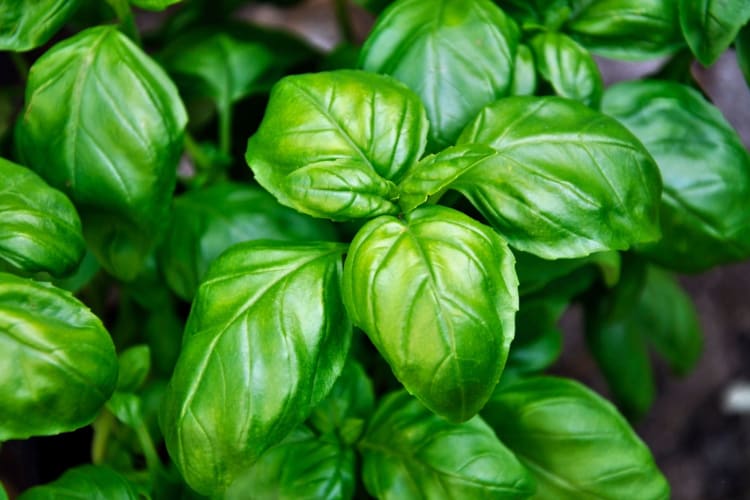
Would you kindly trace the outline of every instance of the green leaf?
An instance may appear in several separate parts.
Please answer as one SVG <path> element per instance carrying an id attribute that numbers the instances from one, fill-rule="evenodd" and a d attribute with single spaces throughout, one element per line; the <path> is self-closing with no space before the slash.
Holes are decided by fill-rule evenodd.
<path id="1" fill-rule="evenodd" d="M 169 6 L 180 2 L 182 0 L 129 0 L 132 4 L 140 8 L 153 11 L 161 11 L 165 9 Z"/>
<path id="2" fill-rule="evenodd" d="M 657 81 L 637 81 L 618 84 L 607 89 L 602 104 L 602 109 L 623 123 L 641 140 L 659 166 L 664 183 L 660 212 L 662 239 L 641 249 L 645 255 L 664 267 L 683 272 L 699 272 L 721 264 L 742 260 L 750 256 L 750 175 L 750 156 L 735 131 L 716 108 L 705 100 L 697 91 L 678 83 Z"/>
<path id="3" fill-rule="evenodd" d="M 120 421 L 129 427 L 134 428 L 140 425 L 143 419 L 143 410 L 141 398 L 136 394 L 129 392 L 122 392 L 117 390 L 106 404 L 107 409 Z"/>
<path id="4" fill-rule="evenodd" d="M 355 361 L 349 360 L 345 366 L 343 371 L 328 395 L 312 412 L 310 416 L 310 423 L 322 434 L 336 434 L 344 444 L 352 444 L 360 437 L 366 422 L 374 408 L 374 394 L 373 385 L 361 365 Z"/>
<path id="5" fill-rule="evenodd" d="M 84 465 L 69 470 L 56 480 L 50 483 L 32 488 L 26 491 L 20 496 L 18 500 L 74 500 L 83 498 L 98 499 L 139 500 L 143 498 L 136 487 L 121 475 L 108 467 L 102 466 Z"/>
<path id="6" fill-rule="evenodd" d="M 267 449 L 277 443 L 307 418 L 314 407 L 327 395 L 343 368 L 351 340 L 351 326 L 340 299 L 341 256 L 346 249 L 343 245 L 331 243 L 294 244 L 261 241 L 237 244 L 225 252 L 213 263 L 199 289 L 186 326 L 184 345 L 163 403 L 160 421 L 170 455 L 191 487 L 202 494 L 220 494 Z"/>
<path id="7" fill-rule="evenodd" d="M 486 105 L 509 94 L 513 80 L 513 68 L 519 33 L 515 23 L 489 0 L 438 0 L 431 2 L 419 0 L 399 0 L 380 16 L 362 49 L 360 66 L 369 71 L 388 74 L 405 83 L 420 96 L 426 107 L 431 126 L 430 139 L 433 150 L 453 144 L 464 126 Z"/>
<path id="8" fill-rule="evenodd" d="M 428 125 L 424 109 L 418 97 L 393 78 L 351 70 L 339 71 L 286 77 L 274 87 L 263 121 L 255 135 L 249 138 L 246 159 L 259 183 L 270 192 L 283 204 L 310 215 L 335 219 L 359 218 L 399 212 L 393 201 L 397 196 L 394 184 L 421 155 L 425 146 Z"/>
<path id="9" fill-rule="evenodd" d="M 568 276 L 580 269 L 588 265 L 596 266 L 604 283 L 608 287 L 612 287 L 619 281 L 621 272 L 621 261 L 620 254 L 614 250 L 592 254 L 584 258 L 568 259 L 546 260 L 524 252 L 514 252 L 516 259 L 516 269 L 519 279 L 519 293 L 523 296 L 543 290 L 547 286 Z"/>
<path id="10" fill-rule="evenodd" d="M 514 333 L 514 314 L 518 307 L 517 283 L 513 257 L 504 240 L 489 228 L 458 212 L 444 207 L 434 206 L 417 209 L 401 219 L 385 216 L 372 220 L 359 231 L 352 242 L 344 267 L 343 298 L 353 323 L 363 329 L 389 364 L 399 381 L 431 410 L 453 421 L 467 420 L 476 414 L 490 396 L 501 374 Z"/>
<path id="11" fill-rule="evenodd" d="M 676 52 L 684 43 L 678 20 L 678 0 L 570 0 L 572 14 L 563 29 L 585 47 L 593 52 L 610 58 L 630 60 L 641 60 L 650 59 Z"/>
<path id="12" fill-rule="evenodd" d="M 138 389 L 145 381 L 149 373 L 151 364 L 150 350 L 147 345 L 137 345 L 124 350 L 119 356 L 119 374 L 116 387 L 118 391 L 132 392 Z"/>
<path id="13" fill-rule="evenodd" d="M 577 100 L 592 108 L 598 108 L 603 89 L 603 81 L 596 63 L 590 53 L 566 35 L 553 32 L 544 32 L 531 39 L 530 46 L 534 53 L 537 69 L 544 80 L 550 83 L 556 94 L 562 97 Z"/>
<path id="14" fill-rule="evenodd" d="M 118 373 L 117 360 L 111 339 L 99 320 L 86 307 L 69 293 L 47 284 L 0 273 L 0 383 L 0 398 L 3 402 L 3 410 L 0 414 L 0 442 L 10 439 L 23 439 L 32 436 L 51 435 L 74 430 L 91 422 L 114 390 Z"/>
<path id="15" fill-rule="evenodd" d="M 314 435 L 310 430 L 303 426 L 292 431 L 288 437 L 264 453 L 252 467 L 231 486 L 224 497 L 228 500 L 244 500 L 248 498 L 271 500 L 324 499 L 343 499 L 352 498 L 354 493 L 354 451 L 339 444 Z"/>
<path id="16" fill-rule="evenodd" d="M 0 157 L 0 178 L 4 180 L 0 185 L 0 212 L 4 215 L 0 221 L 0 258 L 21 271 L 31 273 L 45 271 L 56 276 L 69 274 L 83 258 L 85 246 L 79 217 L 71 202 L 60 192 L 48 186 L 40 177 L 30 170 Z"/>
<path id="17" fill-rule="evenodd" d="M 750 3 L 745 0 L 679 0 L 679 21 L 686 41 L 693 53 L 704 66 L 711 66 L 719 57 L 731 44 L 744 24 L 750 19 Z"/>
<path id="18" fill-rule="evenodd" d="M 468 500 L 493 498 L 512 499 L 528 498 L 534 491 L 535 485 L 529 473 L 512 453 L 501 443 L 483 420 L 478 416 L 460 424 L 451 423 L 435 415 L 403 390 L 384 397 L 372 419 L 366 435 L 360 445 L 363 458 L 363 478 L 369 494 L 381 499 L 459 498 Z"/>
<path id="19" fill-rule="evenodd" d="M 407 211 L 451 189 L 462 193 L 514 247 L 547 259 L 575 258 L 606 250 L 625 249 L 636 243 L 655 240 L 659 235 L 657 220 L 660 183 L 658 168 L 646 151 L 628 131 L 614 120 L 573 101 L 552 97 L 509 97 L 485 108 L 460 136 L 459 145 L 422 160 L 400 184 L 401 206 Z"/>
<path id="20" fill-rule="evenodd" d="M 536 92 L 537 84 L 536 71 L 534 57 L 528 45 L 518 44 L 514 65 L 513 81 L 509 93 L 511 95 L 532 95 Z"/>
<path id="21" fill-rule="evenodd" d="M 747 25 L 741 29 L 735 41 L 735 46 L 737 63 L 741 70 L 748 86 L 750 86 L 750 25 Z"/>
<path id="22" fill-rule="evenodd" d="M 562 351 L 562 334 L 557 324 L 568 305 L 568 300 L 564 298 L 551 296 L 527 300 L 522 298 L 516 320 L 516 335 L 509 354 L 506 370 L 513 370 L 524 373 L 540 372 L 552 365 L 559 357 Z"/>
<path id="23" fill-rule="evenodd" d="M 669 499 L 669 485 L 657 468 L 648 449 L 612 405 L 585 387 L 573 381 L 549 377 L 538 377 L 519 381 L 498 391 L 481 413 L 500 438 L 532 473 L 537 481 L 536 499 L 577 500 L 611 499 L 618 500 L 629 498 L 646 500 Z"/>
<path id="24" fill-rule="evenodd" d="M 233 183 L 221 183 L 202 189 L 187 192 L 175 199 L 170 223 L 158 254 L 160 264 L 170 288 L 184 300 L 192 300 L 199 283 L 212 261 L 233 244 L 249 240 L 268 239 L 288 241 L 328 241 L 337 239 L 332 225 L 328 222 L 310 218 L 281 205 L 269 194 L 258 187 Z"/>
<path id="25" fill-rule="evenodd" d="M 27 51 L 43 45 L 60 29 L 75 12 L 81 4 L 82 0 L 3 0 L 0 4 L 0 51 Z"/>
<path id="26" fill-rule="evenodd" d="M 135 277 L 166 222 L 174 184 L 178 157 L 181 152 L 186 115 L 176 89 L 161 68 L 127 38 L 111 26 L 101 26 L 86 30 L 56 45 L 42 56 L 32 67 L 26 92 L 26 107 L 17 130 L 17 145 L 26 163 L 53 186 L 66 192 L 79 210 L 86 239 L 102 266 L 112 275 L 126 281 Z"/>
<path id="27" fill-rule="evenodd" d="M 8 500 L 8 495 L 6 491 L 5 490 L 4 486 L 1 481 L 0 484 L 0 500 Z"/>

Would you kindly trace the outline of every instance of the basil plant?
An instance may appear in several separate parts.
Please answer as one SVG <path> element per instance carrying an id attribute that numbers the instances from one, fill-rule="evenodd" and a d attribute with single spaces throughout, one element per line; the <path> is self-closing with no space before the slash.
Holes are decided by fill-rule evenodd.
<path id="1" fill-rule="evenodd" d="M 91 451 L 90 463 L 66 463 L 62 476 L 5 485 L 22 498 L 350 498 L 667 499 L 671 491 L 651 452 L 631 427 L 658 397 L 651 360 L 653 351 L 678 375 L 689 373 L 701 356 L 702 338 L 697 312 L 673 274 L 698 272 L 750 258 L 750 155 L 734 128 L 701 92 L 689 69 L 693 59 L 710 66 L 732 45 L 750 82 L 750 11 L 745 2 L 697 2 L 670 0 L 438 0 L 356 1 L 377 17 L 362 44 L 357 44 L 346 1 L 331 10 L 348 42 L 328 55 L 293 35 L 237 17 L 246 1 L 160 0 L 9 0 L 0 4 L 0 55 L 14 74 L 0 92 L 0 432 L 0 441 L 43 439 L 89 426 L 94 435 L 75 433 Z M 545 373 L 559 358 L 563 343 L 558 321 L 573 304 L 583 306 L 585 342 L 609 386 L 610 402 L 579 382 Z M 662 68 L 649 78 L 605 86 L 594 55 L 622 60 L 666 59 Z"/>

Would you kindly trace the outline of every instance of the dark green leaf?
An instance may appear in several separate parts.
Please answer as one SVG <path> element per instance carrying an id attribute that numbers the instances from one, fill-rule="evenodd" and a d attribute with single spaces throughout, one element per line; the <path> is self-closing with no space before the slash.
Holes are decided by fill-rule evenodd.
<path id="1" fill-rule="evenodd" d="M 750 18 L 750 3 L 746 0 L 679 0 L 679 19 L 682 30 L 688 45 L 699 61 L 706 66 L 712 65 L 730 45 L 737 35 L 740 29 Z"/>
<path id="2" fill-rule="evenodd" d="M 467 420 L 477 413 L 491 394 L 501 374 L 514 332 L 514 314 L 518 307 L 517 280 L 513 266 L 514 259 L 504 240 L 489 228 L 454 210 L 438 206 L 419 208 L 400 219 L 385 215 L 369 222 L 355 235 L 345 263 L 343 287 L 344 302 L 354 323 L 365 331 L 406 388 L 433 411 L 454 421 Z"/>
<path id="3" fill-rule="evenodd" d="M 598 54 L 617 59 L 636 60 L 649 59 L 675 52 L 684 44 L 678 20 L 678 0 L 571 0 L 572 14 L 565 28 L 577 41 L 590 50 Z"/>
<path id="4" fill-rule="evenodd" d="M 155 374 L 169 377 L 173 371 L 181 346 L 182 335 L 184 330 L 184 320 L 178 314 L 173 303 L 168 306 L 150 311 L 143 327 L 143 338 L 148 343 L 152 356 L 152 366 Z"/>
<path id="5" fill-rule="evenodd" d="M 137 500 L 143 498 L 135 486 L 115 471 L 105 466 L 84 465 L 69 470 L 56 480 L 47 484 L 29 489 L 20 496 L 18 500 L 76 500 L 84 498 L 88 499 Z"/>
<path id="6" fill-rule="evenodd" d="M 132 392 L 138 389 L 145 381 L 150 371 L 151 361 L 150 350 L 147 345 L 139 345 L 128 348 L 119 355 L 119 374 L 116 387 L 118 391 Z"/>
<path id="7" fill-rule="evenodd" d="M 537 85 L 535 63 L 533 55 L 531 51 L 527 45 L 519 44 L 517 48 L 516 56 L 514 64 L 514 69 L 513 80 L 509 94 L 512 95 L 533 95 L 536 90 Z"/>
<path id="8" fill-rule="evenodd" d="M 0 4 L 0 51 L 26 51 L 42 45 L 48 41 L 62 26 L 78 8 L 82 4 L 81 0 L 3 0 Z"/>
<path id="9" fill-rule="evenodd" d="M 735 45 L 737 62 L 749 87 L 750 85 L 750 23 L 740 30 L 738 37 L 735 41 Z"/>
<path id="10" fill-rule="evenodd" d="M 310 423 L 319 431 L 324 434 L 336 433 L 343 443 L 349 444 L 353 443 L 359 438 L 374 407 L 374 393 L 372 383 L 359 363 L 349 360 L 333 388 L 326 398 L 312 412 L 310 416 Z"/>
<path id="11" fill-rule="evenodd" d="M 620 254 L 615 251 L 605 252 L 595 253 L 583 258 L 569 259 L 546 260 L 524 252 L 514 252 L 516 259 L 516 269 L 519 279 L 519 291 L 521 295 L 525 295 L 537 292 L 549 284 L 566 276 L 583 267 L 590 265 L 596 266 L 606 287 L 612 287 L 620 280 L 621 264 Z"/>
<path id="12" fill-rule="evenodd" d="M 168 450 L 188 483 L 199 493 L 217 494 L 223 491 L 263 453 L 306 419 L 312 410 L 328 393 L 343 368 L 351 339 L 351 326 L 345 314 L 340 295 L 341 256 L 346 246 L 330 243 L 291 244 L 262 241 L 237 244 L 225 252 L 212 264 L 196 295 L 186 327 L 184 345 L 162 405 L 161 422 Z"/>
<path id="13" fill-rule="evenodd" d="M 171 221 L 163 243 L 159 250 L 159 261 L 167 282 L 172 290 L 185 300 L 192 300 L 199 283 L 211 262 L 221 253 L 232 245 L 243 241 L 265 239 L 296 241 L 328 241 L 337 239 L 332 225 L 325 221 L 313 219 L 281 205 L 270 195 L 258 187 L 229 183 L 225 183 L 198 190 L 191 191 L 175 199 Z"/>
<path id="14" fill-rule="evenodd" d="M 482 419 L 477 417 L 460 424 L 453 424 L 435 415 L 404 391 L 399 391 L 385 397 L 373 417 L 365 437 L 359 446 L 363 456 L 363 478 L 368 492 L 377 498 L 390 500 L 436 498 L 486 499 L 491 498 L 514 499 L 528 498 L 534 491 L 534 482 L 527 471 L 513 454 L 501 443 Z"/>
<path id="15" fill-rule="evenodd" d="M 603 91 L 603 84 L 600 72 L 591 54 L 577 43 L 564 34 L 552 32 L 545 32 L 534 37 L 530 42 L 530 46 L 534 52 L 537 69 L 544 80 L 549 82 L 557 95 L 568 98 L 577 100 L 592 108 L 597 108 Z"/>
<path id="16" fill-rule="evenodd" d="M 107 271 L 123 280 L 134 279 L 166 221 L 175 180 L 175 171 L 182 144 L 186 115 L 176 89 L 161 68 L 127 38 L 110 25 L 89 29 L 58 44 L 44 54 L 32 67 L 26 92 L 26 107 L 18 128 L 17 143 L 26 163 L 52 185 L 67 193 L 79 210 L 85 235 L 98 260 Z"/>
<path id="17" fill-rule="evenodd" d="M 634 244 L 658 238 L 658 210 L 660 183 L 658 168 L 641 144 L 619 123 L 574 101 L 553 97 L 509 97 L 485 108 L 460 136 L 458 146 L 422 160 L 400 184 L 401 206 L 407 211 L 450 189 L 460 192 L 518 249 L 549 259 L 582 257 L 603 250 L 625 249 Z"/>
<path id="18" fill-rule="evenodd" d="M 669 498 L 669 486 L 656 466 L 648 449 L 613 406 L 585 387 L 573 381 L 549 377 L 537 377 L 516 382 L 497 391 L 481 414 L 504 442 L 536 478 L 538 487 L 534 498 L 562 500 L 591 500 L 612 499 L 665 500 Z"/>
<path id="19" fill-rule="evenodd" d="M 89 424 L 114 390 L 118 372 L 116 355 L 111 339 L 99 320 L 80 302 L 69 293 L 47 284 L 0 273 L 0 398 L 3 410 L 0 414 L 0 441 L 67 432 Z"/>
<path id="20" fill-rule="evenodd" d="M 29 169 L 0 158 L 0 213 L 4 214 L 0 222 L 0 258 L 19 270 L 31 273 L 45 271 L 57 276 L 67 274 L 75 268 L 83 257 L 85 246 L 78 214 L 70 201 L 60 192 L 48 186 L 39 176 Z"/>
<path id="21" fill-rule="evenodd" d="M 568 299 L 560 297 L 549 296 L 535 299 L 521 299 L 519 311 L 516 318 L 516 334 L 509 355 L 506 370 L 514 370 L 525 373 L 538 372 L 543 371 L 554 363 L 562 351 L 562 335 L 557 324 L 568 305 Z"/>
<path id="22" fill-rule="evenodd" d="M 405 83 L 420 96 L 426 107 L 431 126 L 430 141 L 434 147 L 441 148 L 454 143 L 462 129 L 484 106 L 509 93 L 513 79 L 513 67 L 519 34 L 514 22 L 489 0 L 439 0 L 428 2 L 421 0 L 398 0 L 379 19 L 362 49 L 360 64 L 366 70 L 391 75 Z"/>
<path id="23" fill-rule="evenodd" d="M 132 4 L 140 8 L 155 11 L 161 11 L 165 9 L 169 6 L 180 2 L 182 0 L 129 0 Z"/>
<path id="24" fill-rule="evenodd" d="M 133 393 L 127 392 L 122 392 L 117 390 L 106 404 L 107 409 L 120 421 L 129 427 L 134 428 L 141 424 L 143 417 L 143 413 L 142 402 L 139 396 Z"/>
<path id="25" fill-rule="evenodd" d="M 287 438 L 264 453 L 252 467 L 231 486 L 224 497 L 228 500 L 244 500 L 250 498 L 255 500 L 342 499 L 352 498 L 354 491 L 354 451 L 343 447 L 336 442 L 317 437 L 308 429 L 303 426 L 292 431 Z"/>
<path id="26" fill-rule="evenodd" d="M 286 77 L 274 87 L 264 119 L 257 132 L 248 142 L 246 159 L 258 182 L 275 196 L 281 203 L 313 216 L 340 219 L 356 218 L 398 213 L 398 209 L 393 201 L 397 196 L 394 184 L 421 155 L 425 145 L 428 125 L 424 109 L 418 97 L 394 79 L 361 71 L 339 70 L 339 71 Z"/>
<path id="27" fill-rule="evenodd" d="M 62 279 L 54 280 L 53 284 L 58 287 L 76 294 L 89 284 L 96 275 L 100 268 L 99 264 L 95 257 L 90 251 L 86 250 L 82 260 L 76 270 L 69 276 Z"/>
<path id="28" fill-rule="evenodd" d="M 603 111 L 617 118 L 639 138 L 657 162 L 663 178 L 661 213 L 662 239 L 641 249 L 646 255 L 664 267 L 685 272 L 699 272 L 720 264 L 741 260 L 750 256 L 750 178 L 750 157 L 737 134 L 718 109 L 711 105 L 694 89 L 672 82 L 650 81 L 636 81 L 618 84 L 608 89 L 602 103 Z"/>

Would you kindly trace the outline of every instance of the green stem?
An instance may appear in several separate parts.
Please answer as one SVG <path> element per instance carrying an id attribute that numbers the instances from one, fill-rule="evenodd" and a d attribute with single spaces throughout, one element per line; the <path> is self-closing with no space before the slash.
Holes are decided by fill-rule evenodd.
<path id="1" fill-rule="evenodd" d="M 113 9 L 119 20 L 122 31 L 136 43 L 140 46 L 141 44 L 140 34 L 135 23 L 135 19 L 128 0 L 106 0 Z"/>
<path id="2" fill-rule="evenodd" d="M 354 32 L 351 23 L 351 19 L 348 6 L 348 0 L 335 0 L 335 12 L 341 34 L 344 41 L 350 43 L 354 43 Z"/>
<path id="3" fill-rule="evenodd" d="M 219 106 L 218 110 L 219 120 L 219 145 L 222 152 L 228 156 L 231 156 L 231 146 L 232 132 L 231 128 L 232 124 L 232 108 L 231 103 Z"/>
<path id="4" fill-rule="evenodd" d="M 10 52 L 10 56 L 13 64 L 22 81 L 27 81 L 28 77 L 29 70 L 29 66 L 27 62 L 20 53 L 16 52 Z"/>
<path id="5" fill-rule="evenodd" d="M 111 412 L 104 410 L 100 414 L 93 424 L 94 430 L 91 453 L 92 459 L 92 463 L 97 464 L 103 463 L 106 455 L 107 446 L 111 432 L 115 423 L 115 419 Z"/>
<path id="6" fill-rule="evenodd" d="M 162 463 L 159 457 L 152 439 L 144 421 L 142 419 L 134 429 L 140 445 L 144 454 L 148 470 L 153 476 L 162 469 Z"/>
<path id="7" fill-rule="evenodd" d="M 212 161 L 203 151 L 195 139 L 186 131 L 184 141 L 185 149 L 190 157 L 192 158 L 198 168 L 202 170 L 210 169 L 212 165 Z"/>

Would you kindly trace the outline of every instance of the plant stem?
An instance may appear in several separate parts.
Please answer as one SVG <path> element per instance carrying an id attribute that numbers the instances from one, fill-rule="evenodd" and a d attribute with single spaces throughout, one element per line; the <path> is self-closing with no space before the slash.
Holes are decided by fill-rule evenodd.
<path id="1" fill-rule="evenodd" d="M 91 451 L 92 463 L 97 464 L 103 463 L 106 453 L 107 446 L 112 428 L 115 422 L 114 416 L 108 411 L 102 411 L 93 424 L 94 432 Z"/>
<path id="2" fill-rule="evenodd" d="M 211 160 L 203 151 L 200 146 L 192 136 L 187 132 L 185 132 L 184 142 L 185 148 L 188 154 L 193 160 L 195 164 L 199 169 L 204 170 L 211 168 Z"/>
<path id="3" fill-rule="evenodd" d="M 141 44 L 140 34 L 135 23 L 135 19 L 128 0 L 106 0 L 113 9 L 119 20 L 122 31 L 136 43 L 140 46 Z"/>
<path id="4" fill-rule="evenodd" d="M 232 108 L 231 104 L 226 104 L 218 107 L 219 127 L 219 146 L 221 151 L 229 157 L 231 154 L 231 138 L 232 132 L 231 128 L 232 124 Z"/>
<path id="5" fill-rule="evenodd" d="M 14 52 L 10 52 L 10 56 L 13 64 L 22 81 L 27 81 L 28 77 L 29 70 L 29 66 L 27 62 L 20 53 Z"/>
<path id="6" fill-rule="evenodd" d="M 162 463 L 159 457 L 152 439 L 144 421 L 140 420 L 139 424 L 134 429 L 143 452 L 149 472 L 154 476 L 162 467 Z"/>
<path id="7" fill-rule="evenodd" d="M 350 43 L 354 43 L 354 32 L 351 23 L 351 19 L 349 13 L 348 0 L 335 0 L 335 10 L 336 16 L 343 40 L 344 41 Z"/>

